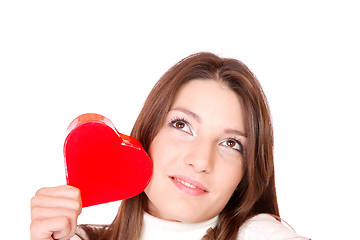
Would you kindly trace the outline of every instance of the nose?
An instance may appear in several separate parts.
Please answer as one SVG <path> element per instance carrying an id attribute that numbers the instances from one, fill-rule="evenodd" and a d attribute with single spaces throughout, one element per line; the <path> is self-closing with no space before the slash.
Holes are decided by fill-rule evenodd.
<path id="1" fill-rule="evenodd" d="M 210 142 L 204 141 L 198 141 L 197 143 L 193 143 L 184 157 L 184 163 L 189 166 L 193 168 L 195 172 L 202 173 L 200 172 L 209 173 L 213 170 L 215 159 L 215 152 L 214 147 Z"/>

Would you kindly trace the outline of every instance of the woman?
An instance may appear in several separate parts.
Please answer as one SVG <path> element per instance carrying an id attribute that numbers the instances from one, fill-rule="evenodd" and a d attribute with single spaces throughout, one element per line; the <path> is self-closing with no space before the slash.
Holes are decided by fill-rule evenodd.
<path id="1" fill-rule="evenodd" d="M 270 115 L 265 96 L 259 83 L 249 69 L 242 63 L 236 60 L 220 58 L 210 53 L 198 53 L 185 58 L 166 72 L 152 90 L 148 97 L 132 131 L 131 135 L 139 140 L 151 157 L 153 164 L 153 174 L 150 182 L 144 192 L 134 198 L 123 200 L 116 217 L 110 226 L 97 227 L 84 225 L 73 239 L 125 239 L 129 240 L 150 239 L 273 239 L 302 238 L 281 224 L 275 188 L 273 154 L 273 135 Z M 32 239 L 68 239 L 75 235 L 77 217 L 81 211 L 81 200 L 79 191 L 69 186 L 40 189 L 32 200 L 32 216 L 31 233 Z"/>

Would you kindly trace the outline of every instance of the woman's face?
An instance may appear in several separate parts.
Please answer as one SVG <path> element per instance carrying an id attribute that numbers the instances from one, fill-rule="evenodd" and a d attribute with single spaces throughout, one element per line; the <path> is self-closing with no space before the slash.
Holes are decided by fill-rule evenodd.
<path id="1" fill-rule="evenodd" d="M 219 214 L 225 206 L 242 178 L 244 170 L 243 152 L 246 146 L 246 132 L 243 107 L 241 99 L 231 90 L 221 82 L 213 80 L 192 80 L 183 86 L 178 93 L 162 127 L 150 146 L 149 153 L 153 162 L 153 176 L 145 191 L 149 199 L 148 212 L 156 217 L 168 220 L 186 222 L 201 222 L 212 218 Z"/>

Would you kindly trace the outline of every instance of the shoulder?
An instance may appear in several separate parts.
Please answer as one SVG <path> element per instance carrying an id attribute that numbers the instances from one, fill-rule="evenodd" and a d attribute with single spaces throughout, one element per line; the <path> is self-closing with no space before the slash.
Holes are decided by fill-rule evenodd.
<path id="1" fill-rule="evenodd" d="M 275 240 L 292 239 L 303 240 L 307 239 L 297 234 L 291 229 L 283 224 L 272 216 L 268 214 L 260 214 L 253 217 L 248 220 L 240 227 L 238 236 L 237 240 L 253 240 L 258 239 Z"/>

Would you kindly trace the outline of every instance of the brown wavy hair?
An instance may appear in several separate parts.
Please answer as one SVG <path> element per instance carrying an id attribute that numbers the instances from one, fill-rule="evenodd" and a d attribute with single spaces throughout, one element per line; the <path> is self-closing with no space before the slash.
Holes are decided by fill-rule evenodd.
<path id="1" fill-rule="evenodd" d="M 248 141 L 247 150 L 245 154 L 245 169 L 244 176 L 226 205 L 220 213 L 216 227 L 208 230 L 203 239 L 224 240 L 231 240 L 236 239 L 239 229 L 245 221 L 255 215 L 262 213 L 267 213 L 280 218 L 279 213 L 275 186 L 273 154 L 273 133 L 270 112 L 265 95 L 257 79 L 247 66 L 235 59 L 221 58 L 211 53 L 201 52 L 189 56 L 177 63 L 164 74 L 152 89 L 138 117 L 132 130 L 131 135 L 139 140 L 147 152 L 151 143 L 162 126 L 169 111 L 178 90 L 186 83 L 195 79 L 211 79 L 219 81 L 225 84 L 243 99 L 246 121 L 246 129 Z M 129 240 L 138 240 L 141 234 L 143 215 L 147 208 L 147 197 L 144 192 L 134 198 L 123 200 L 116 216 L 111 225 L 94 228 L 86 225 L 81 226 L 86 233 L 89 239 L 114 240 L 124 239 Z"/>

